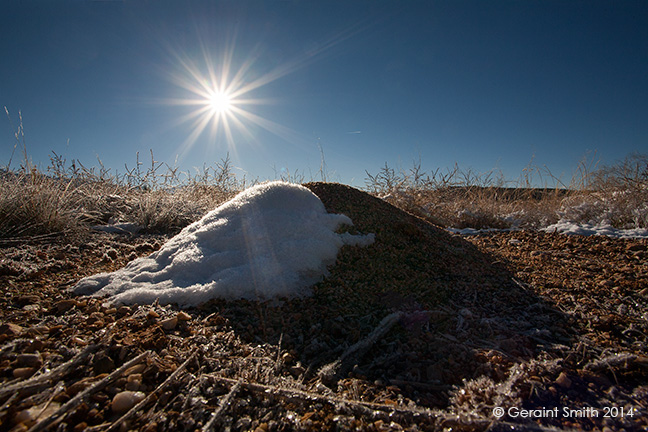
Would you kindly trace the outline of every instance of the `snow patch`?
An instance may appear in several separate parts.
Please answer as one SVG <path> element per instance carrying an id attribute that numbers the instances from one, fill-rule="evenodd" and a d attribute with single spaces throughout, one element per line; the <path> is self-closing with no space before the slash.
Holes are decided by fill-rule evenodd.
<path id="1" fill-rule="evenodd" d="M 592 235 L 602 235 L 620 238 L 644 238 L 648 237 L 648 229 L 641 228 L 629 229 L 621 229 L 615 228 L 608 224 L 599 224 L 577 223 L 569 221 L 559 221 L 540 230 L 551 233 L 556 232 L 565 234 L 591 236 Z"/>
<path id="2" fill-rule="evenodd" d="M 182 306 L 194 306 L 214 298 L 237 299 L 263 299 L 275 297 L 298 297 L 311 295 L 310 286 L 327 274 L 327 266 L 334 263 L 339 250 L 343 245 L 368 246 L 374 242 L 374 234 L 356 235 L 335 232 L 341 225 L 352 225 L 352 220 L 343 214 L 328 214 L 319 198 L 304 186 L 280 182 L 271 182 L 249 188 L 184 229 L 150 256 L 136 259 L 120 270 L 84 278 L 72 289 L 75 294 L 102 296 L 110 296 L 110 303 L 152 303 L 157 299 L 163 304 L 176 303 Z"/>
<path id="3" fill-rule="evenodd" d="M 144 228 L 136 223 L 123 222 L 121 223 L 117 223 L 105 225 L 97 225 L 91 226 L 92 230 L 105 232 L 117 234 L 132 235 L 136 234 Z"/>

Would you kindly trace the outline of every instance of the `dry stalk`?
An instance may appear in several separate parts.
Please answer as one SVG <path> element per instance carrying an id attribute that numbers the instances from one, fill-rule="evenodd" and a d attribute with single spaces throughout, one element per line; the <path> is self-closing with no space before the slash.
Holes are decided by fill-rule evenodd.
<path id="1" fill-rule="evenodd" d="M 105 387 L 120 376 L 129 368 L 134 365 L 139 363 L 151 355 L 151 351 L 146 351 L 127 362 L 107 376 L 80 393 L 63 405 L 55 412 L 46 418 L 34 425 L 28 432 L 37 432 L 45 429 L 53 423 L 61 414 L 68 413 L 81 403 L 86 397 L 100 390 Z"/>
<path id="2" fill-rule="evenodd" d="M 627 353 L 621 353 L 605 357 L 601 359 L 591 361 L 585 365 L 584 370 L 599 371 L 616 367 L 623 367 L 621 368 L 626 369 L 633 365 L 637 365 L 645 368 L 648 367 L 648 358 Z"/>
<path id="3" fill-rule="evenodd" d="M 323 382 L 330 383 L 337 381 L 340 377 L 344 376 L 369 349 L 397 323 L 403 315 L 403 312 L 398 311 L 386 316 L 368 336 L 350 347 L 343 353 L 339 359 L 322 367 L 318 373 L 318 375 Z"/>
<path id="4" fill-rule="evenodd" d="M 0 399 L 8 394 L 18 393 L 25 390 L 34 388 L 39 386 L 46 382 L 52 382 L 59 379 L 84 361 L 92 353 L 98 349 L 99 345 L 88 345 L 84 350 L 67 362 L 62 364 L 48 372 L 31 378 L 21 382 L 5 387 L 0 390 Z"/>
<path id="5" fill-rule="evenodd" d="M 240 389 L 242 381 L 238 380 L 234 385 L 228 393 L 223 399 L 220 403 L 218 407 L 212 414 L 209 420 L 202 429 L 202 432 L 208 432 L 214 430 L 215 427 L 220 418 L 235 396 Z"/>
<path id="6" fill-rule="evenodd" d="M 325 403 L 330 404 L 336 407 L 340 410 L 349 412 L 355 415 L 366 415 L 371 417 L 391 419 L 394 414 L 407 415 L 421 418 L 425 417 L 431 420 L 438 419 L 442 414 L 440 412 L 416 406 L 397 406 L 371 402 L 357 401 L 333 396 L 329 396 L 293 389 L 288 389 L 275 386 L 254 383 L 222 377 L 217 375 L 209 374 L 205 375 L 223 383 L 234 385 L 238 384 L 246 390 L 262 394 L 269 394 L 290 401 L 298 401 L 304 403 Z"/>
<path id="7" fill-rule="evenodd" d="M 157 394 L 168 385 L 174 382 L 178 376 L 197 355 L 198 351 L 196 351 L 191 355 L 161 384 L 157 388 L 147 395 L 144 399 L 134 406 L 127 412 L 114 422 L 106 431 L 107 432 L 118 429 L 122 424 L 133 416 Z"/>

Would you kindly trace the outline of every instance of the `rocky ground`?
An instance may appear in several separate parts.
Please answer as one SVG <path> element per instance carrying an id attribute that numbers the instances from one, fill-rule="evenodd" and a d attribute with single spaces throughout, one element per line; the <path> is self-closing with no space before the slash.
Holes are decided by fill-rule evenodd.
<path id="1" fill-rule="evenodd" d="M 120 235 L 97 232 L 80 237 L 4 241 L 0 248 L 0 359 L 0 430 L 320 430 L 324 429 L 355 430 L 645 430 L 648 426 L 648 241 L 581 237 L 526 231 L 490 233 L 466 237 L 453 235 L 357 190 L 340 185 L 315 183 L 306 185 L 320 197 L 329 211 L 348 214 L 354 222 L 354 231 L 377 234 L 375 244 L 366 248 L 343 248 L 329 276 L 315 287 L 312 298 L 260 302 L 215 300 L 198 308 L 181 310 L 171 305 L 110 305 L 101 299 L 70 296 L 67 290 L 83 276 L 115 270 L 136 257 L 154 252 L 171 234 Z"/>

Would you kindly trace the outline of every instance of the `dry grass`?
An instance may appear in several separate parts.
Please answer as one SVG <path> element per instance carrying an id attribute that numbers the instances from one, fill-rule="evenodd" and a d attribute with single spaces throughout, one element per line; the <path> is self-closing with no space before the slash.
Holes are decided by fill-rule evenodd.
<path id="1" fill-rule="evenodd" d="M 3 170 L 0 179 L 0 238 L 30 237 L 46 235 L 81 234 L 93 225 L 121 222 L 132 222 L 151 232 L 170 232 L 177 231 L 220 203 L 230 198 L 245 186 L 231 175 L 229 162 L 227 158 L 214 166 L 206 167 L 196 175 L 184 174 L 184 179 L 168 166 L 166 172 L 159 174 L 160 165 L 153 161 L 151 167 L 144 171 L 133 170 L 122 176 L 109 176 L 103 168 L 98 173 L 93 169 L 87 169 L 74 160 L 69 165 L 55 154 L 51 158 L 51 163 L 44 172 L 33 166 L 25 164 L 16 170 Z"/>
<path id="2" fill-rule="evenodd" d="M 228 156 L 212 166 L 204 166 L 195 172 L 181 172 L 175 167 L 156 161 L 151 150 L 150 165 L 145 167 L 137 154 L 134 168 L 125 167 L 125 174 L 112 173 L 99 161 L 99 167 L 86 168 L 78 159 L 69 161 L 52 151 L 49 165 L 43 170 L 31 163 L 25 142 L 21 115 L 19 125 L 13 129 L 16 141 L 12 155 L 5 168 L 0 170 L 0 236 L 4 241 L 45 236 L 69 235 L 83 235 L 93 225 L 123 222 L 135 223 L 145 231 L 167 233 L 177 231 L 228 199 L 245 187 L 246 179 L 236 179 Z M 16 168 L 11 167 L 16 150 L 19 146 L 22 151 L 22 164 Z"/>
<path id="3" fill-rule="evenodd" d="M 611 166 L 598 167 L 591 159 L 584 158 L 568 185 L 564 183 L 550 172 L 548 168 L 540 168 L 530 164 L 523 170 L 519 180 L 512 185 L 507 185 L 501 172 L 495 171 L 480 174 L 469 170 L 462 170 L 456 165 L 451 169 L 444 171 L 438 169 L 429 173 L 422 171 L 420 161 L 407 171 L 397 171 L 386 165 L 375 176 L 367 172 L 366 184 L 368 191 L 411 213 L 415 214 L 442 226 L 458 228 L 541 228 L 563 219 L 578 223 L 607 224 L 619 228 L 648 228 L 648 155 L 631 154 L 623 161 Z M 533 187 L 542 183 L 544 187 Z"/>
<path id="4" fill-rule="evenodd" d="M 20 113 L 18 127 L 14 127 L 7 112 L 16 140 L 13 153 L 5 169 L 0 169 L 0 239 L 11 239 L 58 235 L 82 235 L 92 225 L 122 222 L 132 222 L 149 232 L 176 232 L 257 180 L 250 181 L 234 176 L 229 156 L 210 166 L 206 165 L 194 172 L 180 172 L 178 168 L 156 161 L 151 150 L 149 165 L 144 165 L 137 153 L 134 167 L 125 166 L 124 174 L 112 173 L 99 161 L 99 167 L 86 168 L 78 159 L 69 161 L 53 152 L 48 166 L 43 170 L 35 166 L 29 160 Z M 613 166 L 599 167 L 593 158 L 584 158 L 570 182 L 566 185 L 548 169 L 529 164 L 522 172 L 517 183 L 506 182 L 502 173 L 496 170 L 483 173 L 460 169 L 458 165 L 446 170 L 422 171 L 420 161 L 407 170 L 397 171 L 386 165 L 376 174 L 367 173 L 366 190 L 396 206 L 441 226 L 459 228 L 541 228 L 561 220 L 579 223 L 608 224 L 618 228 L 648 228 L 648 155 L 632 154 Z M 304 183 L 307 177 L 302 173 L 285 171 L 274 176 L 284 181 Z M 18 147 L 22 153 L 22 164 L 14 169 L 11 164 Z M 326 182 L 326 163 L 322 152 L 319 177 Z"/>
<path id="5" fill-rule="evenodd" d="M 137 156 L 135 167 L 120 175 L 112 174 L 100 164 L 99 168 L 88 168 L 75 160 L 69 162 L 53 152 L 47 169 L 41 171 L 27 160 L 17 169 L 7 169 L 0 171 L 0 238 L 8 239 L 52 235 L 81 235 L 92 225 L 122 222 L 133 222 L 149 232 L 176 232 L 246 187 L 246 179 L 239 179 L 234 175 L 228 156 L 213 166 L 205 166 L 194 174 L 155 161 L 152 152 L 149 167 L 144 167 Z M 579 223 L 608 224 L 618 228 L 648 228 L 648 156 L 632 154 L 616 165 L 598 168 L 583 163 L 568 186 L 555 179 L 553 187 L 534 188 L 532 176 L 543 174 L 538 168 L 527 167 L 515 187 L 507 187 L 500 173 L 494 171 L 482 174 L 462 170 L 456 165 L 450 170 L 427 173 L 422 171 L 419 164 L 406 172 L 398 172 L 386 165 L 375 175 L 367 173 L 366 190 L 396 206 L 441 226 L 459 228 L 541 228 L 563 219 Z"/>

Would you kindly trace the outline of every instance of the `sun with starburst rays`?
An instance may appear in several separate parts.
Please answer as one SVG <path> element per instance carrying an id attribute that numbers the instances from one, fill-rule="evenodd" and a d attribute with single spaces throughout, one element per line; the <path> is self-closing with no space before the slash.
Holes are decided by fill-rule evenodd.
<path id="1" fill-rule="evenodd" d="M 213 90 L 207 97 L 206 101 L 210 108 L 212 116 L 227 114 L 231 107 L 233 102 L 228 93 L 224 91 L 220 90 Z"/>
<path id="2" fill-rule="evenodd" d="M 175 71 L 171 73 L 171 81 L 186 92 L 186 97 L 165 100 L 172 105 L 179 105 L 191 107 L 190 111 L 179 118 L 178 123 L 190 123 L 190 132 L 182 147 L 182 153 L 190 149 L 204 132 L 209 131 L 210 142 L 218 142 L 224 138 L 229 151 L 236 153 L 236 134 L 241 135 L 247 141 L 256 142 L 253 128 L 257 126 L 289 140 L 294 139 L 295 132 L 288 128 L 252 112 L 253 106 L 271 104 L 271 100 L 253 97 L 253 92 L 263 86 L 291 72 L 297 67 L 296 63 L 286 64 L 258 77 L 253 77 L 251 72 L 255 62 L 254 57 L 247 58 L 237 68 L 234 64 L 233 47 L 222 50 L 221 54 L 215 59 L 203 45 L 201 63 L 197 63 L 184 55 L 174 53 Z"/>
<path id="3" fill-rule="evenodd" d="M 274 104 L 274 100 L 254 97 L 255 91 L 320 59 L 323 53 L 327 52 L 359 31 L 354 27 L 333 35 L 330 39 L 323 41 L 319 47 L 311 52 L 280 64 L 273 69 L 264 72 L 255 64 L 259 53 L 252 53 L 235 62 L 235 36 L 227 37 L 228 42 L 216 50 L 204 43 L 208 38 L 199 37 L 198 42 L 202 55 L 195 58 L 182 51 L 169 48 L 172 64 L 170 70 L 165 71 L 176 86 L 184 90 L 186 96 L 173 99 L 164 99 L 167 104 L 187 106 L 192 108 L 185 114 L 179 117 L 178 123 L 191 123 L 190 131 L 180 150 L 181 155 L 191 149 L 205 132 L 209 132 L 211 144 L 215 145 L 224 139 L 229 151 L 236 155 L 236 149 L 241 140 L 252 143 L 259 143 L 259 137 L 255 130 L 261 128 L 293 144 L 303 144 L 305 138 L 291 129 L 253 112 L 255 106 Z"/>

